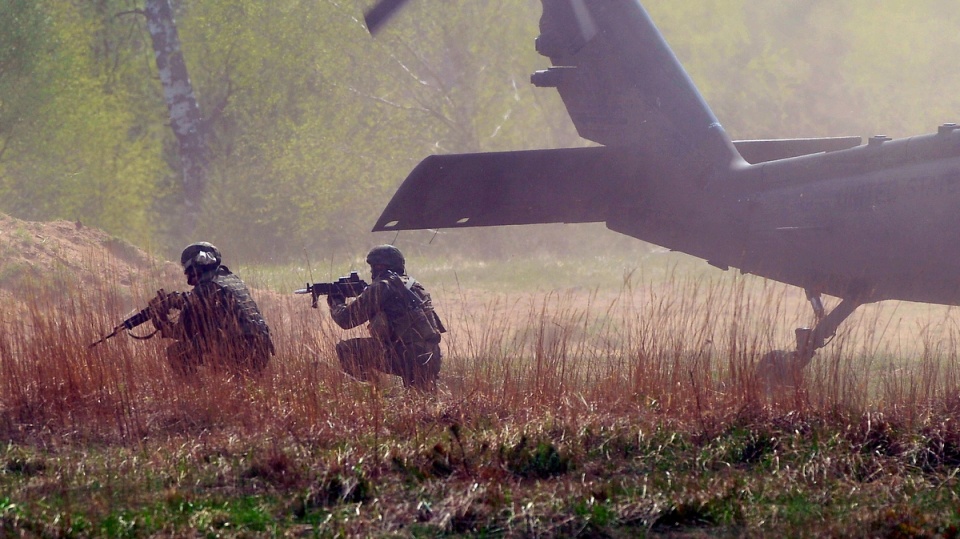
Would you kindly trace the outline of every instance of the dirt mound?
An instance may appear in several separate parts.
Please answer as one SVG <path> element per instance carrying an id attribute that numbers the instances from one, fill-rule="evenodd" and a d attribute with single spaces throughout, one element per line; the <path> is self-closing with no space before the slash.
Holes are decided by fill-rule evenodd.
<path id="1" fill-rule="evenodd" d="M 86 226 L 79 222 L 58 221 L 48 222 L 30 222 L 0 214 L 0 295 L 21 299 L 24 294 L 35 294 L 39 292 L 61 292 L 78 286 L 95 290 L 103 290 L 116 287 L 129 290 L 133 285 L 177 280 L 180 273 L 177 264 L 159 260 L 133 245 L 97 229 Z"/>

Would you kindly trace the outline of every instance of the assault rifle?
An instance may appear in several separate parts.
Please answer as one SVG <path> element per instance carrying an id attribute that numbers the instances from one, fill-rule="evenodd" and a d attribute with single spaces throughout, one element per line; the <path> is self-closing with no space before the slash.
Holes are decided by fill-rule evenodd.
<path id="1" fill-rule="evenodd" d="M 312 296 L 312 307 L 317 309 L 319 296 L 331 296 L 354 297 L 359 296 L 368 285 L 368 283 L 361 279 L 357 271 L 352 271 L 349 276 L 341 277 L 336 281 L 328 283 L 307 283 L 306 288 L 295 290 L 294 294 L 305 294 L 310 293 Z"/>
<path id="2" fill-rule="evenodd" d="M 114 328 L 111 332 L 89 346 L 91 348 L 115 336 L 122 330 L 130 330 L 143 324 L 149 320 L 156 318 L 165 317 L 171 309 L 182 309 L 184 302 L 184 295 L 176 291 L 167 293 L 161 288 L 157 293 L 156 297 L 150 300 L 147 307 L 127 318 L 120 324 Z M 152 337 L 157 332 L 155 331 L 143 337 L 131 334 L 131 337 L 139 339 L 147 339 Z"/>

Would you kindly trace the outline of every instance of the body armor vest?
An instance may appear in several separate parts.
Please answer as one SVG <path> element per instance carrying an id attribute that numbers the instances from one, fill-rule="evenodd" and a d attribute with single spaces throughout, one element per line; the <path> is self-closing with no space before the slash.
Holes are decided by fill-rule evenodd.
<path id="1" fill-rule="evenodd" d="M 235 312 L 233 314 L 238 322 L 241 334 L 255 336 L 263 338 L 269 338 L 269 329 L 258 307 L 243 282 L 235 275 L 231 273 L 219 274 L 212 281 L 217 285 L 221 293 L 227 300 L 224 304 L 232 306 Z"/>

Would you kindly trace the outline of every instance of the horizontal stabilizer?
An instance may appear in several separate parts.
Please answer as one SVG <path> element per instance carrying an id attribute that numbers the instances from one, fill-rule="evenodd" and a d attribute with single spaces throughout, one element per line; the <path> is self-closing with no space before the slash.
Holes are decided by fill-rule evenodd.
<path id="1" fill-rule="evenodd" d="M 410 174 L 400 187 L 376 223 L 373 231 L 424 229 L 567 222 L 597 222 L 606 220 L 611 205 L 620 199 L 628 171 L 624 170 L 632 162 L 625 150 L 605 147 L 590 147 L 493 153 L 435 155 L 424 159 Z M 636 185 L 637 177 L 629 182 Z"/>
<path id="2" fill-rule="evenodd" d="M 809 138 L 789 139 L 755 140 L 742 140 L 734 142 L 735 147 L 744 159 L 751 164 L 755 164 L 804 155 L 841 150 L 852 148 L 860 145 L 862 141 L 861 137 L 854 136 L 846 137 Z"/>

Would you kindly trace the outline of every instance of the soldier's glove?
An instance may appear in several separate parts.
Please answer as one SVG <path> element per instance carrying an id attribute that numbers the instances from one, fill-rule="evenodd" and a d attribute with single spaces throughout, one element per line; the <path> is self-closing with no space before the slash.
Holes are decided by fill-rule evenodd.
<path id="1" fill-rule="evenodd" d="M 162 325 L 170 323 L 168 318 L 170 309 L 183 309 L 183 300 L 182 296 L 179 292 L 165 293 L 162 289 L 158 291 L 156 296 L 149 301 L 148 306 L 150 314 L 156 325 Z"/>
<path id="2" fill-rule="evenodd" d="M 152 319 L 157 322 L 164 323 L 168 323 L 168 310 L 166 306 L 166 296 L 161 290 L 156 296 L 149 301 L 148 306 L 149 312 Z"/>
<path id="3" fill-rule="evenodd" d="M 331 294 L 327 296 L 327 301 L 328 307 L 333 307 L 337 306 L 344 305 L 346 300 L 345 296 L 337 294 Z"/>

